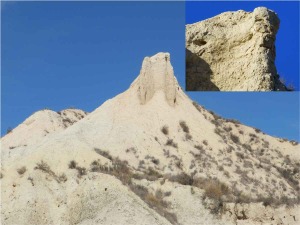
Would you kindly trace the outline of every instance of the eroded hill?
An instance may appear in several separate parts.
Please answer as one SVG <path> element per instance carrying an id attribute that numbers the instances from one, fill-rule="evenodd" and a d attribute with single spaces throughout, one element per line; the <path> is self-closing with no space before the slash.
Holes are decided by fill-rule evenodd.
<path id="1" fill-rule="evenodd" d="M 46 136 L 29 146 L 18 146 L 12 139 L 8 145 L 3 143 L 14 133 L 20 132 L 18 127 L 1 140 L 2 148 L 2 224 L 18 224 L 22 221 L 27 224 L 174 224 L 299 224 L 299 167 L 300 159 L 298 143 L 269 136 L 257 129 L 243 125 L 237 121 L 222 118 L 195 103 L 183 92 L 175 78 L 168 53 L 159 53 L 154 56 L 145 58 L 140 74 L 127 91 L 107 101 L 95 110 L 64 130 Z M 8 146 L 16 146 L 13 150 Z"/>

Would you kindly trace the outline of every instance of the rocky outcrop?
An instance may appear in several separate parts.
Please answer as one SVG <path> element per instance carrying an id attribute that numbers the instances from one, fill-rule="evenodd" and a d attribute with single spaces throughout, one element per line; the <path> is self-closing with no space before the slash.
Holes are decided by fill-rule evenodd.
<path id="1" fill-rule="evenodd" d="M 246 12 L 241 10 L 234 12 L 226 12 L 214 17 L 194 24 L 186 25 L 186 89 L 190 91 L 271 91 L 277 90 L 283 91 L 288 89 L 279 81 L 279 78 L 275 65 L 275 44 L 276 34 L 279 28 L 280 21 L 276 13 L 264 7 L 260 7 L 251 12 Z"/>
<path id="2" fill-rule="evenodd" d="M 173 106 L 176 102 L 176 89 L 178 88 L 178 84 L 174 76 L 173 68 L 170 62 L 170 53 L 159 53 L 151 57 L 145 57 L 144 61 L 143 61 L 141 70 L 139 75 L 137 79 L 138 91 L 138 95 L 142 105 L 143 104 L 147 103 L 154 95 L 157 91 L 163 91 L 166 99 L 169 105 Z"/>

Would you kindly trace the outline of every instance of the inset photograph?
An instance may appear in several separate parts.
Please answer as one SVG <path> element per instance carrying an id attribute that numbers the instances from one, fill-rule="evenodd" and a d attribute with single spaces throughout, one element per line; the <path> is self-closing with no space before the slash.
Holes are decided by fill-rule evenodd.
<path id="1" fill-rule="evenodd" d="M 186 91 L 299 91 L 299 2 L 188 2 L 186 4 Z"/>

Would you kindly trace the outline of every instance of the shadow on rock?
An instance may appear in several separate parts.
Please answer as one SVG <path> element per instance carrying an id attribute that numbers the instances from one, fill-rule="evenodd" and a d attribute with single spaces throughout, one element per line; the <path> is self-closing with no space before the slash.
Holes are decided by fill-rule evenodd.
<path id="1" fill-rule="evenodd" d="M 209 64 L 204 60 L 198 56 L 187 49 L 186 50 L 186 91 L 219 91 L 219 88 L 211 81 L 212 71 L 210 68 Z"/>

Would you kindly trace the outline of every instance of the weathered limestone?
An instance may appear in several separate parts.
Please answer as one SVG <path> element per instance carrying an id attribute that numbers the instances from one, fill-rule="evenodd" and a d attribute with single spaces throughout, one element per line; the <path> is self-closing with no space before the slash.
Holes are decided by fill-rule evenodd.
<path id="1" fill-rule="evenodd" d="M 194 24 L 186 25 L 186 89 L 191 91 L 218 91 L 262 91 L 287 90 L 285 86 L 279 81 L 275 65 L 275 41 L 280 22 L 275 12 L 263 7 L 258 7 L 252 13 L 240 10 L 235 12 L 226 12 L 214 17 Z"/>

